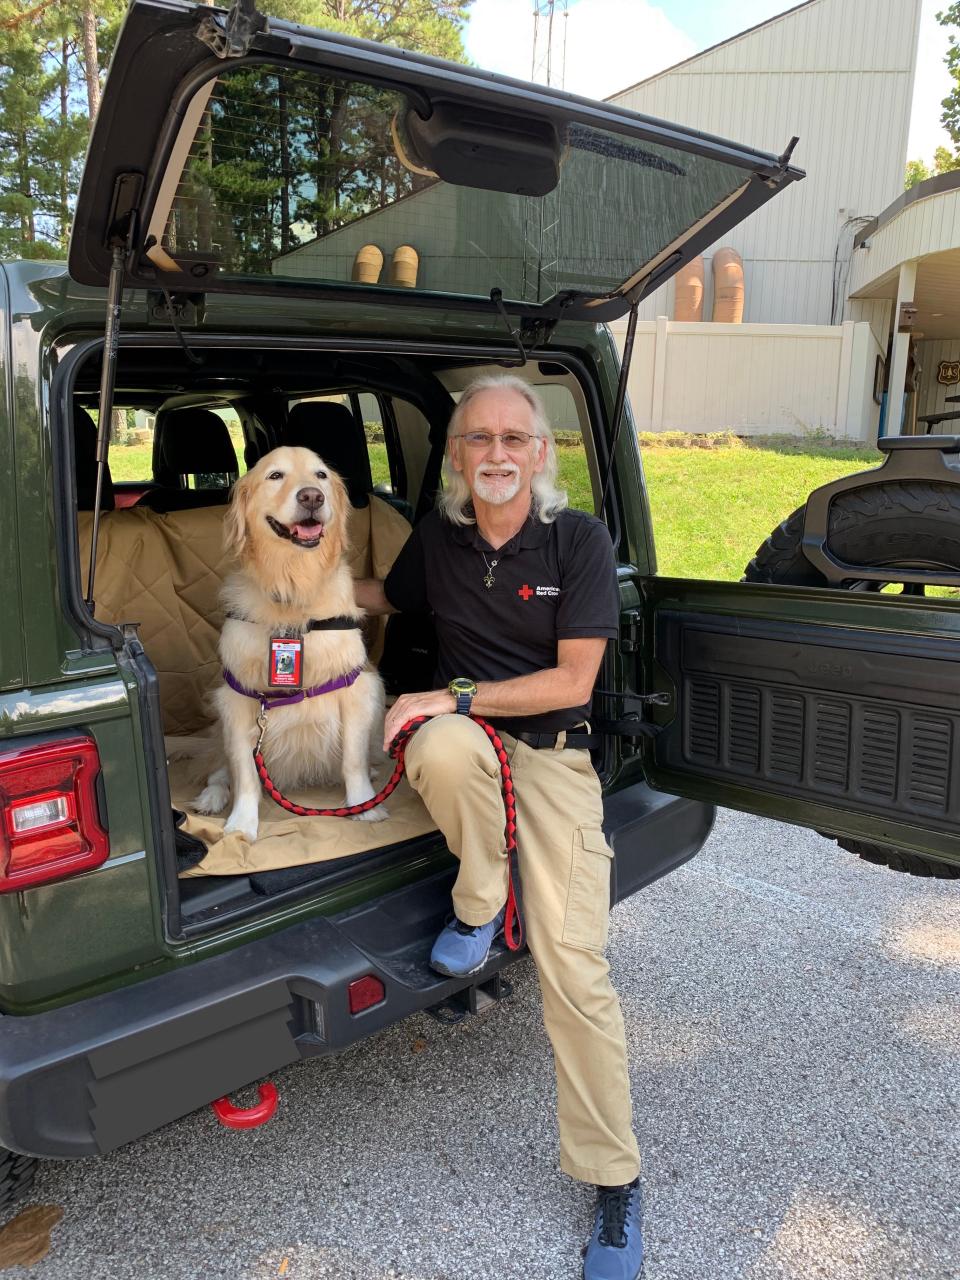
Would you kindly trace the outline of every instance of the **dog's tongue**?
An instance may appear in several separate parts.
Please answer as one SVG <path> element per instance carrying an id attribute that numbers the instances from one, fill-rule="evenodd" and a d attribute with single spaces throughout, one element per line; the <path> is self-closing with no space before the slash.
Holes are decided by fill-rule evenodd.
<path id="1" fill-rule="evenodd" d="M 323 535 L 323 524 L 317 521 L 313 521 L 305 523 L 295 524 L 291 527 L 291 534 L 295 539 L 305 541 L 310 541 Z"/>

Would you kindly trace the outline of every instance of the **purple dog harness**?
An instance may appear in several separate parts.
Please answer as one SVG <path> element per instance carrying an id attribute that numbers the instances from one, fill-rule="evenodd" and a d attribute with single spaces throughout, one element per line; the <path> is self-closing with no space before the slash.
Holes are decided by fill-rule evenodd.
<path id="1" fill-rule="evenodd" d="M 284 692 L 272 691 L 268 693 L 248 689 L 239 682 L 227 668 L 223 669 L 224 681 L 237 693 L 257 700 L 264 712 L 280 706 L 292 706 L 308 698 L 317 696 L 351 686 L 365 668 L 360 666 L 323 684 L 306 689 L 294 689 Z"/>

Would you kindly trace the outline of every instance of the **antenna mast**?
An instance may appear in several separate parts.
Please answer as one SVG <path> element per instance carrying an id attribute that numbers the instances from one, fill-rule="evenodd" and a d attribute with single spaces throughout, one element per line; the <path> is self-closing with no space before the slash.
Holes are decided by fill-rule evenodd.
<path id="1" fill-rule="evenodd" d="M 524 254 L 521 279 L 521 296 L 524 300 L 540 302 L 557 292 L 561 241 L 560 192 L 562 178 L 556 189 L 539 200 L 525 199 L 523 216 Z M 531 80 L 549 86 L 563 88 L 565 84 L 567 23 L 569 0 L 532 0 L 534 17 Z"/>
<path id="2" fill-rule="evenodd" d="M 563 88 L 565 79 L 567 17 L 569 0 L 533 0 L 534 27 L 531 72 L 531 79 L 542 84 Z"/>

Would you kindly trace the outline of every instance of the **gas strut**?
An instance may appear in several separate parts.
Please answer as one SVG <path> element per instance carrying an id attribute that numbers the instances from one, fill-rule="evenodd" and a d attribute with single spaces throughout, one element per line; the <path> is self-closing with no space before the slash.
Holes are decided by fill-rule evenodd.
<path id="1" fill-rule="evenodd" d="M 101 375 L 96 455 L 97 468 L 87 591 L 85 603 L 91 613 L 95 611 L 94 586 L 101 502 L 108 452 L 116 370 L 125 258 L 128 245 L 114 241 L 108 293 L 104 352 Z"/>
<path id="2" fill-rule="evenodd" d="M 622 358 L 612 420 L 612 428 L 607 465 L 598 511 L 602 516 L 605 506 L 615 453 L 623 419 L 628 377 L 634 344 L 638 315 L 639 301 L 631 305 Z"/>

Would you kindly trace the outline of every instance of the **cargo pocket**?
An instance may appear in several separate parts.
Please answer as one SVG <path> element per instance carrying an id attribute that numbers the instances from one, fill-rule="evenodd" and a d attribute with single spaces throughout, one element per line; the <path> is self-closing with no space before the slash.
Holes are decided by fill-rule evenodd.
<path id="1" fill-rule="evenodd" d="M 579 948 L 602 952 L 606 946 L 610 903 L 610 880 L 612 852 L 599 827 L 586 825 L 576 828 L 573 837 L 571 869 L 563 924 L 562 939 L 564 943 Z"/>

